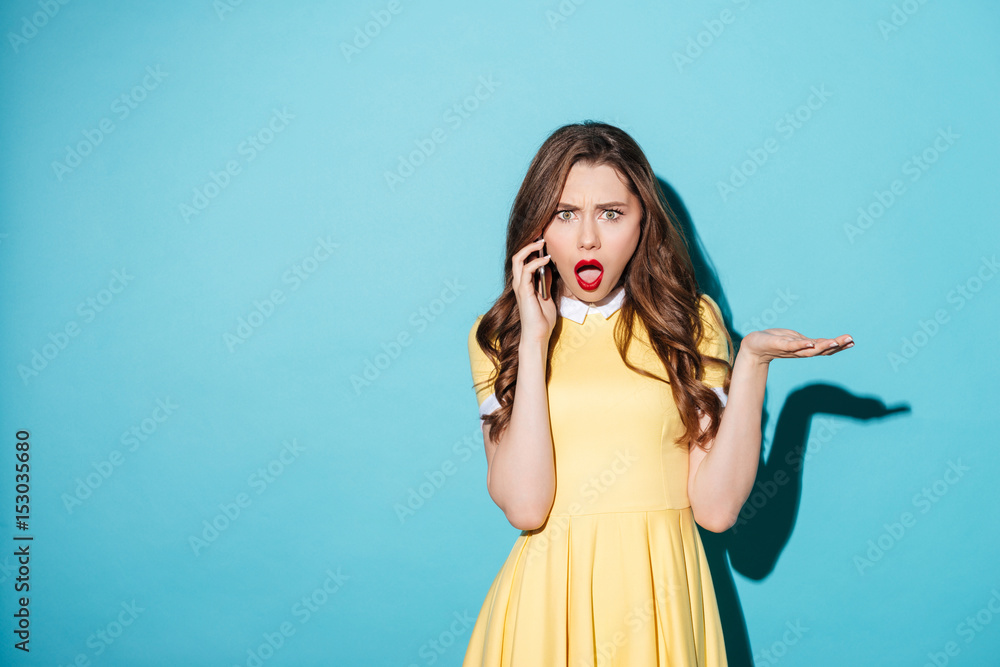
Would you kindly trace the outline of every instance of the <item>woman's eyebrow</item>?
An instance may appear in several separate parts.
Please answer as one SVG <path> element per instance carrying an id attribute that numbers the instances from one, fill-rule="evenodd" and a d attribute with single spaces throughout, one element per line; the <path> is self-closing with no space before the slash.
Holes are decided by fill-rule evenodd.
<path id="1" fill-rule="evenodd" d="M 606 209 L 612 207 L 624 207 L 628 205 L 623 202 L 614 201 L 612 202 L 608 202 L 596 204 L 596 208 Z M 560 202 L 557 206 L 563 210 L 579 210 L 579 207 L 574 205 Z"/>

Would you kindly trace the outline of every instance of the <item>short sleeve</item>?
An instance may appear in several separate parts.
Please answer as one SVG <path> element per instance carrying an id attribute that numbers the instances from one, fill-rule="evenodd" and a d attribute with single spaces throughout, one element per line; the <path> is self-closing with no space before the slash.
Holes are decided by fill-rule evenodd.
<path id="1" fill-rule="evenodd" d="M 703 337 L 698 346 L 699 352 L 705 355 L 721 359 L 731 365 L 732 360 L 725 331 L 725 326 L 719 306 L 711 297 L 703 294 L 699 306 L 700 314 L 703 324 Z M 722 389 L 728 368 L 714 362 L 707 362 L 704 367 L 703 383 L 717 392 L 724 406 L 727 400 L 727 395 Z"/>
<path id="2" fill-rule="evenodd" d="M 475 321 L 469 332 L 468 341 L 468 348 L 473 385 L 479 406 L 479 412 L 481 416 L 488 414 L 501 406 L 495 396 L 491 376 L 494 371 L 494 366 L 492 361 L 479 345 L 475 335 L 482 319 L 482 314 Z"/>

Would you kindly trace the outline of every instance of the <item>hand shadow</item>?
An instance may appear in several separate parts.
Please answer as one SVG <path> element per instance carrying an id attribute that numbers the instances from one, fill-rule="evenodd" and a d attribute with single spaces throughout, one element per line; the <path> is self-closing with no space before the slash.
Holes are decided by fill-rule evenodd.
<path id="1" fill-rule="evenodd" d="M 801 496 L 803 468 L 812 456 L 807 448 L 813 415 L 826 414 L 862 420 L 878 419 L 899 412 L 909 412 L 909 406 L 889 408 L 881 400 L 860 397 L 830 384 L 814 384 L 796 390 L 789 395 L 781 409 L 767 461 L 761 456 L 753 489 L 735 526 L 723 533 L 714 533 L 698 526 L 710 568 L 724 632 L 729 667 L 753 667 L 754 663 L 746 624 L 730 567 L 753 580 L 762 580 L 772 572 L 782 550 L 791 536 Z M 699 286 L 718 303 L 737 349 L 743 337 L 733 332 L 729 308 L 716 273 L 702 247 L 683 202 L 670 185 L 658 178 L 669 211 L 673 212 L 686 241 Z M 766 427 L 768 414 L 765 409 L 762 415 L 762 431 Z M 823 434 L 819 431 L 816 442 L 822 441 Z"/>

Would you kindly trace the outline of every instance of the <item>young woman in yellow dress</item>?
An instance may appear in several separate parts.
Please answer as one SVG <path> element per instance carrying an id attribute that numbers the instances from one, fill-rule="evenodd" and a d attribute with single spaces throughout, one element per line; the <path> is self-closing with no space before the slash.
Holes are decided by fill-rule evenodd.
<path id="1" fill-rule="evenodd" d="M 544 142 L 532 162 L 509 214 L 504 290 L 489 311 L 477 318 L 468 335 L 470 362 L 483 427 L 489 495 L 520 534 L 488 590 L 467 646 L 463 667 L 546 667 L 595 665 L 720 667 L 727 664 L 724 638 L 709 568 L 696 524 L 716 533 L 731 528 L 751 491 L 760 453 L 760 422 L 768 367 L 773 359 L 829 355 L 854 345 L 850 337 L 809 338 L 787 328 L 749 332 L 733 359 L 732 343 L 715 300 L 699 291 L 685 243 L 643 151 L 627 133 L 609 124 L 587 122 L 561 127 Z"/>

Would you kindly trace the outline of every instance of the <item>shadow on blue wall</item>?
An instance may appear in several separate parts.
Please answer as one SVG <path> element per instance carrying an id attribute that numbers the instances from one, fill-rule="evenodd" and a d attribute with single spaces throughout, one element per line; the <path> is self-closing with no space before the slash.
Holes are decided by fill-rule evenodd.
<path id="1" fill-rule="evenodd" d="M 824 414 L 861 420 L 879 419 L 910 410 L 908 405 L 890 408 L 880 399 L 859 396 L 843 388 L 823 383 L 816 383 L 795 390 L 783 401 L 767 461 L 763 457 L 763 446 L 753 490 L 735 525 L 725 533 L 714 533 L 699 527 L 711 571 L 725 636 L 729 667 L 753 667 L 754 663 L 745 616 L 739 601 L 732 570 L 756 582 L 764 579 L 773 571 L 783 549 L 790 539 L 799 505 L 811 425 L 814 416 Z M 699 287 L 718 303 L 737 351 L 742 340 L 742 332 L 735 331 L 731 323 L 731 311 L 715 270 L 701 244 L 688 213 L 676 191 L 661 178 L 659 184 L 688 244 Z M 765 407 L 762 417 L 762 431 L 766 433 L 769 416 Z"/>

